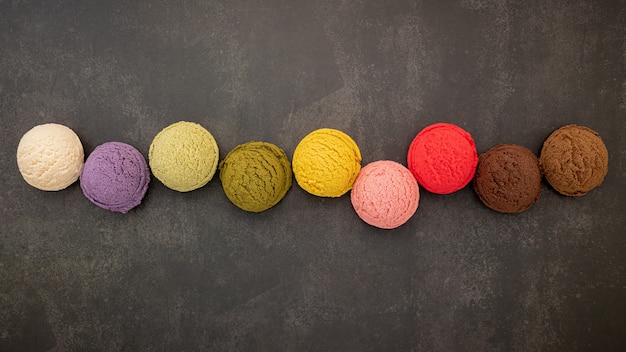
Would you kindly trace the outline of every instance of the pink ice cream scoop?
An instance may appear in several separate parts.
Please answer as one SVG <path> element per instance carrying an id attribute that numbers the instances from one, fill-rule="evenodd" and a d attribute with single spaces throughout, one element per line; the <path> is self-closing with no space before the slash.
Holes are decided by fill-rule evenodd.
<path id="1" fill-rule="evenodd" d="M 85 196 L 92 202 L 102 208 L 115 212 L 125 213 L 140 204 L 147 190 L 150 179 L 150 172 L 145 159 L 139 151 L 130 145 L 119 142 L 109 142 L 96 147 L 86 160 L 80 176 L 80 185 Z"/>
<path id="2" fill-rule="evenodd" d="M 385 229 L 392 229 L 400 226 L 410 219 L 417 210 L 419 201 L 419 187 L 411 172 L 405 166 L 393 161 L 384 160 L 370 163 L 361 170 L 356 179 L 351 192 L 351 202 L 358 216 L 367 223 L 373 226 Z"/>

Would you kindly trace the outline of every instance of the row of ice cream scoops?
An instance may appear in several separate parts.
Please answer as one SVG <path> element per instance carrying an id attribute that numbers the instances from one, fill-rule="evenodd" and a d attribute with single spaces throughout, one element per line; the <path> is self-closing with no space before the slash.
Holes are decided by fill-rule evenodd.
<path id="1" fill-rule="evenodd" d="M 96 147 L 85 160 L 82 143 L 74 131 L 63 125 L 52 123 L 35 126 L 21 137 L 17 150 L 17 165 L 24 180 L 33 187 L 47 191 L 62 190 L 78 180 L 85 196 L 95 205 L 111 211 L 125 213 L 139 205 L 144 197 L 152 175 L 170 189 L 181 192 L 193 191 L 207 184 L 218 171 L 224 193 L 235 206 L 250 212 L 262 212 L 276 205 L 290 189 L 294 178 L 300 187 L 312 195 L 323 197 L 339 197 L 349 192 L 354 210 L 363 221 L 378 228 L 393 229 L 407 222 L 417 212 L 420 196 L 420 187 L 434 194 L 451 194 L 472 183 L 477 196 L 488 207 L 500 213 L 521 213 L 538 201 L 543 177 L 559 193 L 569 196 L 581 196 L 601 184 L 608 171 L 608 151 L 598 133 L 584 126 L 566 125 L 556 130 L 545 140 L 539 159 L 526 147 L 513 144 L 500 144 L 479 155 L 472 136 L 459 126 L 448 123 L 438 123 L 425 127 L 414 138 L 408 149 L 407 167 L 392 160 L 378 160 L 361 167 L 362 157 L 356 142 L 344 132 L 329 128 L 321 128 L 306 135 L 295 147 L 291 164 L 283 149 L 271 143 L 253 141 L 236 146 L 220 162 L 218 145 L 212 134 L 201 125 L 193 122 L 181 121 L 166 127 L 155 136 L 149 148 L 148 160 L 133 146 L 120 142 L 107 142 Z"/>

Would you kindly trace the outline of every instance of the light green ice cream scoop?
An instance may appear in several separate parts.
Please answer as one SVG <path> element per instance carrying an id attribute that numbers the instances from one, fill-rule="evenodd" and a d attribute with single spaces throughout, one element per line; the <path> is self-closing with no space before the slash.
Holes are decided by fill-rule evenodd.
<path id="1" fill-rule="evenodd" d="M 264 142 L 250 142 L 239 145 L 231 150 L 219 164 L 220 178 L 225 194 L 234 205 L 246 211 L 253 212 L 262 212 L 276 205 L 286 194 L 292 184 L 292 174 L 291 165 L 284 151 L 280 148 L 273 144 Z"/>

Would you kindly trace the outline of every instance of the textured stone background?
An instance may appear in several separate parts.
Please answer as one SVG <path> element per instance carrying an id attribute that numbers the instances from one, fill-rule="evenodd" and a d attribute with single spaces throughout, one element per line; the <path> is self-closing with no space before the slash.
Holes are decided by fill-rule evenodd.
<path id="1" fill-rule="evenodd" d="M 0 351 L 350 351 L 622 351 L 626 349 L 626 137 L 626 2 L 570 0 L 344 1 L 243 0 L 227 1 L 54 1 L 0 0 L 0 185 Z M 126 215 L 111 213 L 90 204 L 76 183 L 62 192 L 41 192 L 25 184 L 18 171 L 14 155 L 21 135 L 35 125 L 48 122 L 65 123 L 79 134 L 87 153 L 108 140 L 134 144 L 145 156 L 154 134 L 179 119 L 200 122 L 215 135 L 223 156 L 236 145 L 254 139 L 281 145 L 290 157 L 298 141 L 314 128 L 329 127 L 345 130 L 360 146 L 365 163 L 386 158 L 404 163 L 409 141 L 426 125 L 443 120 L 461 125 L 475 137 L 479 153 L 498 143 L 519 143 L 538 153 L 544 140 L 555 128 L 572 123 L 587 125 L 602 134 L 610 152 L 610 171 L 603 185 L 582 198 L 563 198 L 546 185 L 539 203 L 521 215 L 498 215 L 482 205 L 469 187 L 446 197 L 423 192 L 419 210 L 407 224 L 393 231 L 376 230 L 358 219 L 347 197 L 322 199 L 307 194 L 295 184 L 279 206 L 260 214 L 245 213 L 228 202 L 217 178 L 200 190 L 184 194 L 169 190 L 154 178 L 143 204 Z"/>

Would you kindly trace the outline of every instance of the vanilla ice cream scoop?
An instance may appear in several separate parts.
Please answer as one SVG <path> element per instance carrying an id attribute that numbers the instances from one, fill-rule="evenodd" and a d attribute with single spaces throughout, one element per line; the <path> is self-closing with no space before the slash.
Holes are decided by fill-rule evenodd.
<path id="1" fill-rule="evenodd" d="M 84 163 L 84 151 L 80 140 L 74 131 L 63 125 L 51 123 L 36 126 L 24 134 L 19 143 L 17 150 L 17 162 L 20 173 L 26 182 L 36 188 L 46 191 L 56 191 L 64 189 L 73 183 L 77 181 Z"/>

